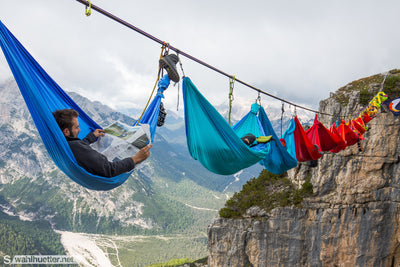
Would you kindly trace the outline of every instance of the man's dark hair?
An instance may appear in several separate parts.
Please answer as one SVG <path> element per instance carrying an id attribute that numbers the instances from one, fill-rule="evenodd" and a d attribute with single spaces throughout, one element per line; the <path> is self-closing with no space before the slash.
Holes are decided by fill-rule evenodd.
<path id="1" fill-rule="evenodd" d="M 247 134 L 241 138 L 243 142 L 250 146 L 251 145 L 255 142 L 253 141 L 256 141 L 256 137 L 253 134 L 249 133 Z"/>
<path id="2" fill-rule="evenodd" d="M 61 110 L 57 110 L 53 112 L 53 116 L 54 116 L 61 130 L 68 129 L 71 131 L 73 124 L 73 118 L 77 118 L 79 115 L 80 114 L 76 111 L 72 109 L 63 109 Z"/>

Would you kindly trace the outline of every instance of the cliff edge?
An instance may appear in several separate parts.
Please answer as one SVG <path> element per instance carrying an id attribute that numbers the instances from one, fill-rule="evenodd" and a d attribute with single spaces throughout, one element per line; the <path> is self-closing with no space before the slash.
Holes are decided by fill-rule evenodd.
<path id="1" fill-rule="evenodd" d="M 372 121 L 368 123 L 369 130 L 364 134 L 363 151 L 359 151 L 357 144 L 337 153 L 325 153 L 319 161 L 317 167 L 312 168 L 302 163 L 287 173 L 293 184 L 300 186 L 306 181 L 310 181 L 313 186 L 314 196 L 303 199 L 300 206 L 277 207 L 268 212 L 251 208 L 258 212 L 249 212 L 242 218 L 216 218 L 208 229 L 209 266 L 386 266 L 400 266 L 400 116 L 395 116 L 383 108 Z M 351 83 L 339 89 L 327 99 L 320 102 L 319 112 L 354 117 L 365 107 L 365 99 L 372 98 L 381 88 L 384 75 L 378 74 Z M 389 96 L 400 95 L 400 71 L 394 69 L 388 73 L 383 89 L 389 91 Z M 329 116 L 320 116 L 319 120 L 328 128 L 336 118 Z"/>

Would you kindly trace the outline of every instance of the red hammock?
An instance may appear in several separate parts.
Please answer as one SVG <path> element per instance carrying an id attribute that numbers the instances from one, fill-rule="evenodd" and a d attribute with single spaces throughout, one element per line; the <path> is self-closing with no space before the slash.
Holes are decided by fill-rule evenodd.
<path id="1" fill-rule="evenodd" d="M 312 143 L 306 134 L 297 117 L 298 116 L 295 116 L 294 121 L 295 121 L 295 125 L 294 136 L 295 141 L 296 157 L 299 162 L 311 161 L 319 159 L 319 158 L 323 155 L 318 152 L 318 148 L 312 144 Z"/>
<path id="2" fill-rule="evenodd" d="M 372 120 L 372 117 L 367 114 L 368 113 L 363 113 L 362 116 L 362 118 L 365 124 Z"/>
<path id="3" fill-rule="evenodd" d="M 364 120 L 363 120 L 362 116 L 359 116 L 355 121 L 360 124 L 360 125 L 366 129 L 368 129 L 365 124 Z"/>
<path id="4" fill-rule="evenodd" d="M 322 123 L 318 121 L 317 116 L 319 115 L 315 114 L 315 117 L 314 122 L 311 128 L 309 128 L 306 132 L 307 137 L 310 139 L 311 143 L 318 146 L 319 151 L 329 151 L 337 147 L 340 141 L 337 140 L 333 135 Z"/>
<path id="5" fill-rule="evenodd" d="M 356 120 L 352 120 L 351 123 L 352 126 L 354 130 L 355 130 L 361 135 L 365 133 L 367 129 L 363 126 L 362 124 L 364 124 L 361 119 L 362 125 L 360 122 L 357 118 Z M 362 118 L 358 118 L 360 119 Z"/>
<path id="6" fill-rule="evenodd" d="M 359 139 L 359 138 L 358 134 L 353 131 L 345 122 L 346 121 L 342 120 L 342 123 L 339 125 L 338 130 L 340 136 L 346 141 L 346 145 L 349 146 L 356 144 Z"/>
<path id="7" fill-rule="evenodd" d="M 337 147 L 329 151 L 336 153 L 340 151 L 345 149 L 347 146 L 345 141 L 340 135 L 336 127 L 335 128 L 335 124 L 333 124 L 330 128 L 330 130 L 334 139 L 336 140 L 334 141 L 338 144 Z"/>

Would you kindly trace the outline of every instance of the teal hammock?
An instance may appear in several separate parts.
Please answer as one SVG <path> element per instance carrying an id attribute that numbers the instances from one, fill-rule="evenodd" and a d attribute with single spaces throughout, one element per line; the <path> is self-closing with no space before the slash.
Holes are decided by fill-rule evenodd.
<path id="1" fill-rule="evenodd" d="M 256 146 L 264 149 L 266 148 L 269 153 L 259 162 L 270 172 L 276 174 L 281 174 L 292 168 L 297 166 L 294 138 L 294 123 L 293 119 L 282 137 L 285 141 L 285 147 L 282 143 L 275 132 L 269 119 L 263 107 L 257 103 L 254 103 L 251 107 L 251 111 L 241 120 L 235 125 L 232 127 L 239 136 L 243 136 L 247 133 L 251 133 L 256 136 L 267 136 L 271 135 L 272 137 L 271 141 L 263 145 L 261 144 Z"/>
<path id="2" fill-rule="evenodd" d="M 185 118 L 185 123 L 188 149 L 192 157 L 200 162 L 206 168 L 212 172 L 224 175 L 230 175 L 255 164 L 265 158 L 268 153 L 268 147 L 261 148 L 258 146 L 251 148 L 244 143 L 228 123 L 219 113 L 201 94 L 188 77 L 183 77 L 183 91 Z"/>
<path id="3" fill-rule="evenodd" d="M 79 123 L 81 131 L 78 137 L 82 138 L 86 136 L 89 132 L 101 127 L 88 116 L 62 89 L 42 68 L 21 44 L 4 25 L 0 20 L 0 45 L 32 117 L 45 146 L 51 158 L 58 167 L 62 171 L 75 182 L 89 189 L 96 190 L 110 190 L 124 183 L 128 178 L 132 171 L 110 178 L 93 175 L 78 165 L 72 152 L 65 138 L 53 116 L 52 112 L 59 109 L 71 108 L 79 112 Z M 155 131 L 155 124 L 152 120 L 157 119 L 161 96 L 157 95 L 147 110 L 147 114 L 141 123 L 148 123 L 153 126 L 153 131 Z"/>
<path id="4" fill-rule="evenodd" d="M 285 146 L 282 143 L 273 129 L 272 125 L 264 109 L 261 106 L 259 113 L 259 118 L 266 136 L 267 135 L 272 135 L 272 141 L 268 143 L 271 152 L 266 157 L 261 163 L 266 169 L 272 173 L 277 174 L 281 174 L 297 166 L 296 152 L 295 148 L 294 135 L 294 129 L 295 124 L 293 119 L 291 120 L 288 128 L 280 138 L 284 140 Z"/>
<path id="5" fill-rule="evenodd" d="M 281 142 L 273 129 L 272 125 L 267 116 L 263 107 L 257 103 L 253 104 L 249 113 L 244 116 L 241 120 L 232 127 L 227 122 L 219 113 L 201 94 L 189 78 L 183 77 L 183 90 L 185 110 L 185 118 L 187 141 L 188 149 L 192 157 L 197 160 L 206 168 L 212 172 L 219 174 L 226 175 L 233 174 L 243 169 L 258 163 L 262 164 L 268 171 L 277 174 L 281 174 L 292 168 L 297 166 L 294 138 L 294 121 L 292 120 L 289 127 L 285 132 L 282 137 L 285 141 L 285 147 Z M 272 135 L 271 141 L 267 143 L 257 145 L 253 147 L 248 146 L 239 138 L 251 132 L 255 137 Z"/>

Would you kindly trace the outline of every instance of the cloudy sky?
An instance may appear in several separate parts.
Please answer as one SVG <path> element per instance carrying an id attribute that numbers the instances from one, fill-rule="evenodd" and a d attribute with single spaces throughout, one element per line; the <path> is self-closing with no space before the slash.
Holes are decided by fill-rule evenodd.
<path id="1" fill-rule="evenodd" d="M 398 33 L 400 0 L 363 1 L 339 0 L 331 1 L 309 0 L 289 0 L 275 1 L 266 0 L 246 1 L 196 0 L 144 1 L 122 0 L 117 1 L 93 0 L 92 3 L 102 8 L 181 50 L 231 75 L 262 90 L 293 102 L 313 108 L 318 108 L 319 101 L 328 97 L 330 93 L 354 80 L 400 67 L 400 37 Z M 74 0 L 0 0 L 0 19 L 50 75 L 64 90 L 77 92 L 93 100 L 98 100 L 114 108 L 142 107 L 149 96 L 156 78 L 161 45 L 129 29 L 94 11 L 89 18 L 84 15 L 85 6 Z M 215 105 L 227 102 L 229 79 L 188 59 L 181 57 L 185 73 L 205 96 Z M 237 100 L 253 101 L 258 95 L 255 91 L 236 83 L 234 92 Z M 165 105 L 171 109 L 176 109 L 179 86 L 171 86 L 166 93 Z M 0 82 L 12 76 L 2 53 L 0 59 Z M 262 100 L 269 104 L 272 100 L 263 95 Z M 280 105 L 276 100 L 271 102 Z"/>

